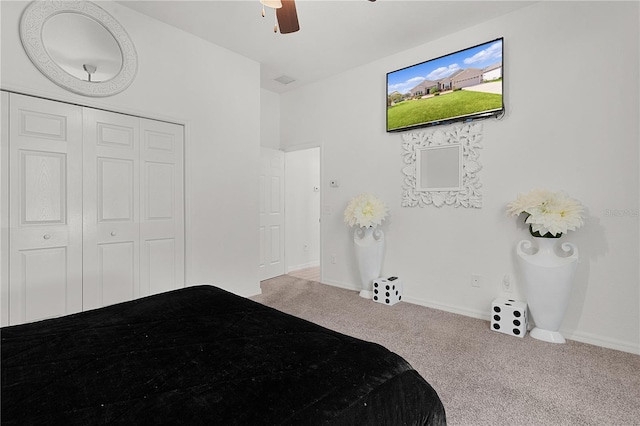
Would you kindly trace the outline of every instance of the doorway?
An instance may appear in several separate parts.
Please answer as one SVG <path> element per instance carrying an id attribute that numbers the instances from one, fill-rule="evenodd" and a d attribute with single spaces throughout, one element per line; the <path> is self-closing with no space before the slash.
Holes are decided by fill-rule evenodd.
<path id="1" fill-rule="evenodd" d="M 285 238 L 287 274 L 312 281 L 321 282 L 321 225 L 320 221 L 321 213 L 321 178 L 320 174 L 321 166 L 321 147 L 313 147 L 285 152 Z"/>

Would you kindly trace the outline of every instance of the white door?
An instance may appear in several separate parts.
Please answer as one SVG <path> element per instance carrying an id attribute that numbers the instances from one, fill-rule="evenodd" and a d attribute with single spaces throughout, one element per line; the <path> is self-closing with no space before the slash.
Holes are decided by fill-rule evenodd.
<path id="1" fill-rule="evenodd" d="M 10 98 L 9 149 L 10 160 L 9 231 L 9 324 L 15 324 L 82 311 L 82 109 L 76 106 L 11 94 Z"/>
<path id="2" fill-rule="evenodd" d="M 2 145 L 0 150 L 2 213 L 0 276 L 2 280 L 1 324 L 11 325 L 100 307 L 184 286 L 184 221 L 183 156 L 184 134 L 182 126 L 24 96 L 3 93 Z"/>
<path id="3" fill-rule="evenodd" d="M 184 141 L 183 126 L 162 122 L 142 119 L 141 124 L 141 186 L 140 257 L 141 295 L 149 295 L 184 287 L 184 206 L 183 183 L 183 147 Z"/>
<path id="4" fill-rule="evenodd" d="M 84 233 L 83 261 L 84 309 L 92 309 L 140 297 L 139 252 L 140 221 L 139 202 L 140 197 L 139 166 L 139 119 L 135 117 L 87 108 L 84 108 L 84 195 L 83 199 Z"/>
<path id="5" fill-rule="evenodd" d="M 260 191 L 260 225 L 259 230 L 260 252 L 260 279 L 263 280 L 285 274 L 284 256 L 285 252 L 284 213 L 284 152 L 267 148 L 261 148 Z"/>
<path id="6" fill-rule="evenodd" d="M 184 286 L 183 126 L 85 108 L 84 113 L 85 144 L 84 165 L 84 218 L 84 308 L 89 309 L 108 305 L 174 289 Z"/>

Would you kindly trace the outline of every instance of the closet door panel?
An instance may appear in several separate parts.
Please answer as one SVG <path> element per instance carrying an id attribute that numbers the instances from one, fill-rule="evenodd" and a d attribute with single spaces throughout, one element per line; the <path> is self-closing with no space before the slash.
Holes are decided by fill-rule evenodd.
<path id="1" fill-rule="evenodd" d="M 84 192 L 83 203 L 84 225 L 84 269 L 83 273 L 84 291 L 84 309 L 90 309 L 130 300 L 140 296 L 139 277 L 139 140 L 139 119 L 131 116 L 84 108 Z"/>
<path id="2" fill-rule="evenodd" d="M 134 160 L 126 159 L 98 157 L 96 162 L 97 170 L 96 174 L 97 180 L 97 204 L 98 222 L 104 224 L 109 222 L 130 223 L 134 223 L 134 209 L 136 188 L 134 186 L 136 179 L 133 173 L 137 167 Z"/>
<path id="3" fill-rule="evenodd" d="M 79 107 L 20 95 L 10 94 L 9 146 L 10 164 L 9 228 L 9 323 L 14 324 L 81 311 L 82 307 L 82 134 L 82 113 Z"/>
<path id="4" fill-rule="evenodd" d="M 20 224 L 24 226 L 39 224 L 64 224 L 66 220 L 66 154 L 58 153 L 24 150 L 20 150 L 19 155 L 20 180 L 21 184 L 19 187 L 21 204 L 20 209 Z"/>
<path id="5" fill-rule="evenodd" d="M 66 247 L 48 247 L 50 248 L 20 250 L 18 255 L 20 265 L 23 269 L 21 286 L 24 299 L 24 321 L 32 321 L 44 318 L 57 316 L 67 312 L 66 296 L 68 278 L 66 268 L 68 259 Z"/>
<path id="6" fill-rule="evenodd" d="M 166 238 L 164 239 L 148 239 L 144 241 L 143 251 L 145 258 L 143 258 L 142 267 L 147 269 L 141 274 L 148 281 L 151 293 L 158 293 L 175 289 L 181 283 L 176 279 L 177 271 L 176 259 L 179 257 L 176 251 L 176 242 L 175 238 Z"/>
<path id="7" fill-rule="evenodd" d="M 134 290 L 137 284 L 137 272 L 136 261 L 137 257 L 134 251 L 137 245 L 133 240 L 113 243 L 102 243 L 97 245 L 98 259 L 98 276 L 100 280 L 101 298 L 102 305 L 108 305 L 120 302 L 126 300 L 131 300 L 135 297 Z"/>
<path id="8" fill-rule="evenodd" d="M 141 119 L 141 126 L 141 228 L 141 287 L 142 295 L 147 295 L 184 287 L 184 253 L 183 148 L 184 139 L 182 126 L 149 120 Z"/>
<path id="9" fill-rule="evenodd" d="M 174 185 L 175 167 L 173 164 L 147 161 L 144 163 L 146 172 L 145 179 L 147 183 L 146 194 L 146 207 L 145 212 L 147 221 L 155 221 L 172 220 L 174 216 L 176 194 Z"/>

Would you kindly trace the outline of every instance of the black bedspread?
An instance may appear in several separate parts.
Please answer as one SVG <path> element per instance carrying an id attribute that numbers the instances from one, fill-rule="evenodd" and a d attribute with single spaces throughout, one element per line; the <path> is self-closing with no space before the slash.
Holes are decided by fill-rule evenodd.
<path id="1" fill-rule="evenodd" d="M 7 425 L 183 424 L 190 425 L 445 425 L 444 409 L 434 389 L 402 358 L 379 345 L 346 336 L 211 286 L 195 286 L 64 317 L 1 329 L 1 421 Z"/>

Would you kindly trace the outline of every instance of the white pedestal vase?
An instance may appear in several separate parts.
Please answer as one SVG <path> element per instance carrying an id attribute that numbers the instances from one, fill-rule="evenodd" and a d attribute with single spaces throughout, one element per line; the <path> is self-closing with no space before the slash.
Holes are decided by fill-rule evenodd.
<path id="1" fill-rule="evenodd" d="M 365 228 L 356 228 L 354 232 L 354 240 L 355 252 L 363 288 L 359 294 L 362 297 L 371 299 L 372 295 L 372 284 L 373 280 L 380 277 L 383 257 L 384 243 L 384 234 L 382 230 L 372 227 Z"/>
<path id="2" fill-rule="evenodd" d="M 573 280 L 579 257 L 577 247 L 572 243 L 564 242 L 560 246 L 565 256 L 560 256 L 553 250 L 558 240 L 554 238 L 535 237 L 538 248 L 533 254 L 527 252 L 534 246 L 530 240 L 523 240 L 519 242 L 516 249 L 522 267 L 526 289 L 526 297 L 530 315 L 535 325 L 534 329 L 529 333 L 533 338 L 554 343 L 565 343 L 565 339 L 559 331 L 569 300 Z"/>

